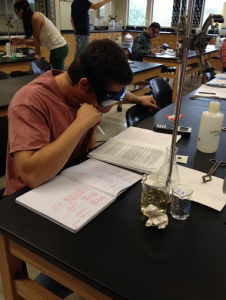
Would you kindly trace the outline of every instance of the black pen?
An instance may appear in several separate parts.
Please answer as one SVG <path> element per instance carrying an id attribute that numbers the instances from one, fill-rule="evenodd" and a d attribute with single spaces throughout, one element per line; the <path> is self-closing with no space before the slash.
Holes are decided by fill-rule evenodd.
<path id="1" fill-rule="evenodd" d="M 216 93 L 204 92 L 197 92 L 203 94 L 207 94 L 216 95 Z"/>

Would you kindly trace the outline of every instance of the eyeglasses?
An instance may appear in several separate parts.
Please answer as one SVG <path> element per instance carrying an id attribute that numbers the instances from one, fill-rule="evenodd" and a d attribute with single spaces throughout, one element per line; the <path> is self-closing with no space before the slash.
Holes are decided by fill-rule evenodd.
<path id="1" fill-rule="evenodd" d="M 158 37 L 160 34 L 156 32 L 155 31 L 152 27 L 153 35 L 153 37 Z"/>
<path id="2" fill-rule="evenodd" d="M 114 104 L 118 102 L 119 102 L 123 101 L 126 95 L 126 86 L 122 86 L 124 87 L 118 92 L 117 93 L 113 92 L 108 92 L 108 91 L 102 94 L 102 96 L 100 97 L 97 96 L 97 101 L 100 107 L 105 108 Z M 99 94 L 100 95 L 98 92 L 97 95 Z"/>

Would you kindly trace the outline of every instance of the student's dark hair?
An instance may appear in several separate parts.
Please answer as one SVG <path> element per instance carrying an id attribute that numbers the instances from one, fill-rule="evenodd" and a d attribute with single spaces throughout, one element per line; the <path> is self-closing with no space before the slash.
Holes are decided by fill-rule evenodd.
<path id="1" fill-rule="evenodd" d="M 28 38 L 32 36 L 33 35 L 33 31 L 32 27 L 31 18 L 33 14 L 34 13 L 30 7 L 30 5 L 28 1 L 26 0 L 20 0 L 16 2 L 15 2 L 14 6 L 14 10 L 16 10 L 18 11 L 22 9 L 23 10 L 22 19 L 25 32 L 26 37 Z"/>
<path id="2" fill-rule="evenodd" d="M 160 30 L 161 28 L 160 24 L 156 22 L 154 22 L 150 24 L 149 28 L 156 28 Z"/>
<path id="3" fill-rule="evenodd" d="M 80 79 L 84 77 L 88 79 L 90 85 L 93 91 L 97 94 L 108 90 L 109 85 L 114 84 L 127 85 L 132 82 L 133 75 L 127 59 L 125 54 L 121 47 L 114 42 L 108 39 L 101 40 L 95 40 L 89 44 L 83 53 L 75 59 L 69 67 L 67 72 L 73 84 L 78 83 Z"/>

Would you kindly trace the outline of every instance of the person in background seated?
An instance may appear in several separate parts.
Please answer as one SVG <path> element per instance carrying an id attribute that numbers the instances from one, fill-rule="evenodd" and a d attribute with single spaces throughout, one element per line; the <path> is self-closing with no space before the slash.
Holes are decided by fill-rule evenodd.
<path id="1" fill-rule="evenodd" d="M 136 36 L 133 42 L 132 51 L 133 59 L 136 61 L 142 61 L 144 55 L 155 54 L 158 52 L 162 52 L 165 50 L 155 48 L 151 49 L 152 46 L 151 39 L 155 38 L 160 35 L 159 34 L 161 28 L 159 23 L 155 22 L 151 23 L 151 24 L 146 31 L 144 31 Z"/>
<path id="2" fill-rule="evenodd" d="M 223 41 L 219 51 L 220 58 L 222 62 L 223 66 L 223 68 L 222 72 L 226 72 L 226 39 L 223 40 L 225 41 Z"/>
<path id="3" fill-rule="evenodd" d="M 96 126 L 101 123 L 101 114 L 110 110 L 113 104 L 122 103 L 140 104 L 151 109 L 156 108 L 156 103 L 152 96 L 144 96 L 138 97 L 127 91 L 125 86 L 132 82 L 133 75 L 125 54 L 119 45 L 108 39 L 92 41 L 83 53 L 75 59 L 66 71 L 50 70 L 41 75 L 18 91 L 14 96 L 8 108 L 8 118 L 9 128 L 6 171 L 6 184 L 5 195 L 9 195 L 26 186 L 33 188 L 38 187 L 52 178 L 60 172 L 66 163 L 87 152 Z M 35 281 L 60 297 L 65 298 L 72 292 L 63 287 L 45 275 L 41 273 Z M 62 293 L 62 288 L 66 289 Z"/>
<path id="4" fill-rule="evenodd" d="M 87 0 L 75 0 L 72 2 L 71 9 L 71 19 L 70 19 L 72 27 L 74 31 L 76 42 L 76 46 L 75 57 L 84 52 L 85 48 L 88 46 L 89 42 L 89 18 L 88 11 L 90 8 L 96 10 L 104 5 L 109 2 L 111 2 L 114 0 L 104 0 L 94 4 Z"/>
<path id="5" fill-rule="evenodd" d="M 50 63 L 54 69 L 64 70 L 64 63 L 66 58 L 68 54 L 68 46 L 64 38 L 63 38 L 58 30 L 49 19 L 45 17 L 42 13 L 38 12 L 33 12 L 28 1 L 26 0 L 20 0 L 14 4 L 14 11 L 18 18 L 23 20 L 24 29 L 25 31 L 26 39 L 12 38 L 13 41 L 17 44 L 22 44 L 31 45 L 35 46 L 36 55 L 35 56 L 36 59 L 42 59 L 41 51 L 40 47 L 43 42 L 46 48 L 50 50 Z"/>

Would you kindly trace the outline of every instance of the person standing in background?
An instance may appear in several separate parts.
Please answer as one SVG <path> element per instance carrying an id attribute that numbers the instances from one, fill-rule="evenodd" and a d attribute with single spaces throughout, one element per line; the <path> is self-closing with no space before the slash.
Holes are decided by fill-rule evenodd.
<path id="1" fill-rule="evenodd" d="M 219 51 L 220 58 L 222 62 L 223 66 L 222 72 L 226 72 L 226 39 L 223 40 L 225 41 L 223 41 Z"/>
<path id="2" fill-rule="evenodd" d="M 68 54 L 68 46 L 65 40 L 62 36 L 58 30 L 49 19 L 45 17 L 42 13 L 38 12 L 33 12 L 28 1 L 26 0 L 20 0 L 14 4 L 14 9 L 15 13 L 19 19 L 22 19 L 26 37 L 26 39 L 15 38 L 11 39 L 17 44 L 23 44 L 35 46 L 36 55 L 35 56 L 36 59 L 42 59 L 40 46 L 43 41 L 46 48 L 50 50 L 50 63 L 54 69 L 64 70 L 64 65 L 65 59 Z M 33 34 L 33 39 L 31 38 Z"/>
<path id="3" fill-rule="evenodd" d="M 112 0 L 104 0 L 100 2 L 94 4 L 87 0 L 75 0 L 72 2 L 71 9 L 71 24 L 75 34 L 76 44 L 75 58 L 80 54 L 84 52 L 85 49 L 89 43 L 89 19 L 88 10 L 91 8 L 95 10 L 103 6 L 107 3 L 114 1 Z"/>
<path id="4" fill-rule="evenodd" d="M 161 49 L 156 49 L 158 48 L 151 49 L 152 46 L 151 39 L 155 38 L 160 35 L 159 34 L 161 28 L 159 23 L 153 21 L 146 31 L 144 31 L 136 36 L 133 43 L 132 51 L 133 59 L 136 61 L 142 61 L 144 55 L 155 54 L 158 52 L 161 52 L 165 50 Z"/>

